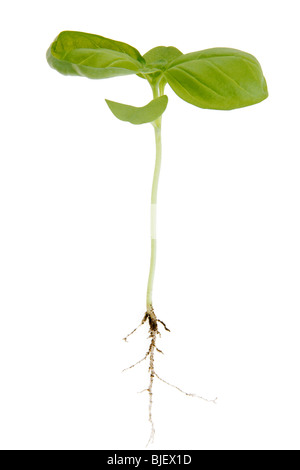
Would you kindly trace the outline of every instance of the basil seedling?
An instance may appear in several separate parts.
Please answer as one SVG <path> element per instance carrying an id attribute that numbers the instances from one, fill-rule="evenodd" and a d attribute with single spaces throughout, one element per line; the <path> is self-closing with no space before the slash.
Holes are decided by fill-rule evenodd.
<path id="1" fill-rule="evenodd" d="M 254 56 L 239 50 L 228 48 L 215 48 L 184 54 L 174 47 L 155 47 L 142 56 L 137 49 L 127 44 L 100 36 L 81 32 L 65 31 L 59 34 L 47 51 L 47 59 L 50 66 L 62 74 L 86 77 L 92 79 L 99 79 L 134 74 L 150 83 L 153 94 L 153 101 L 140 108 L 106 100 L 107 104 L 114 115 L 119 119 L 136 125 L 151 123 L 154 127 L 156 146 L 156 157 L 151 196 L 151 257 L 146 299 L 146 311 L 140 325 L 148 323 L 150 336 L 150 346 L 145 356 L 139 363 L 148 357 L 150 364 L 149 368 L 150 382 L 147 390 L 149 394 L 149 420 L 151 424 L 151 439 L 154 435 L 154 427 L 152 417 L 153 382 L 155 377 L 163 381 L 156 373 L 154 367 L 154 354 L 157 349 L 156 342 L 159 324 L 169 331 L 164 323 L 156 317 L 153 307 L 152 297 L 156 257 L 156 211 L 158 183 L 161 164 L 161 125 L 162 115 L 167 106 L 168 98 L 163 92 L 167 83 L 179 97 L 189 103 L 201 108 L 220 110 L 230 110 L 256 104 L 267 98 L 268 94 L 267 86 L 260 64 Z M 136 329 L 124 339 L 126 340 Z"/>

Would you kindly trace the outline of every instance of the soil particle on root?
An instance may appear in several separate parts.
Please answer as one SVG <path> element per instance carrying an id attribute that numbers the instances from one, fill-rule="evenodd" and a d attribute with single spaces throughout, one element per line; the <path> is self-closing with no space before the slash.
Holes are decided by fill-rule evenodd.
<path id="1" fill-rule="evenodd" d="M 155 377 L 167 385 L 176 389 L 187 396 L 199 398 L 199 399 L 216 404 L 217 398 L 210 400 L 207 399 L 195 394 L 186 392 L 174 385 L 161 378 L 155 371 L 154 363 L 155 351 L 162 353 L 162 351 L 156 347 L 156 342 L 157 336 L 161 336 L 158 326 L 159 322 L 163 326 L 166 331 L 170 332 L 165 323 L 156 317 L 153 307 L 151 306 L 144 315 L 141 323 L 130 333 L 124 338 L 125 343 L 129 337 L 141 326 L 148 322 L 149 328 L 149 335 L 150 343 L 149 348 L 144 357 L 134 364 L 122 371 L 125 371 L 131 369 L 145 360 L 149 357 L 149 376 L 150 378 L 148 388 L 144 389 L 141 393 L 147 391 L 149 395 L 149 406 L 148 417 L 151 428 L 150 436 L 148 441 L 147 446 L 154 440 L 155 430 L 152 413 L 153 405 L 153 383 Z"/>
<path id="2" fill-rule="evenodd" d="M 148 392 L 149 396 L 149 412 L 148 417 L 151 427 L 151 431 L 149 440 L 147 445 L 154 440 L 155 430 L 152 414 L 153 402 L 153 387 L 154 377 L 157 376 L 155 371 L 154 364 L 154 360 L 155 350 L 161 353 L 163 352 L 157 348 L 156 343 L 157 336 L 161 336 L 158 326 L 159 322 L 163 326 L 166 331 L 170 332 L 165 323 L 157 318 L 154 312 L 153 306 L 147 310 L 144 316 L 140 325 L 136 328 L 124 338 L 125 341 L 141 326 L 148 322 L 149 328 L 149 335 L 150 343 L 149 348 L 144 357 L 136 363 L 129 367 L 123 370 L 128 370 L 134 367 L 145 360 L 149 357 L 149 375 L 150 379 L 149 384 L 147 389 L 143 390 Z"/>

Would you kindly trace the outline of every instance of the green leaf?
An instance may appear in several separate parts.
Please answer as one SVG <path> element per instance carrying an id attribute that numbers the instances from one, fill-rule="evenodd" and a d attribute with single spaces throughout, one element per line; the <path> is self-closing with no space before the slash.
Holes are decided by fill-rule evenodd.
<path id="1" fill-rule="evenodd" d="M 148 74 L 148 78 L 154 79 L 159 77 L 162 73 L 168 66 L 171 62 L 182 54 L 177 48 L 171 46 L 169 47 L 159 46 L 150 50 L 144 54 L 143 58 L 146 62 L 147 67 L 149 70 L 150 78 Z M 146 78 L 144 75 L 138 74 L 142 78 Z M 157 73 L 154 71 L 158 69 Z"/>
<path id="2" fill-rule="evenodd" d="M 184 100 L 196 106 L 203 108 L 223 110 L 228 110 L 248 106 L 262 101 L 268 96 L 268 92 L 266 82 L 262 72 L 261 66 L 255 57 L 247 53 L 235 49 L 223 48 L 213 48 L 205 50 L 182 55 L 171 62 L 164 74 L 164 76 L 171 87 L 178 96 Z"/>
<path id="3" fill-rule="evenodd" d="M 106 102 L 114 115 L 120 120 L 129 122 L 136 125 L 145 123 L 149 123 L 154 121 L 161 116 L 167 107 L 168 99 L 167 95 L 164 95 L 153 100 L 143 107 L 136 107 L 115 102 L 114 101 L 106 100 Z"/>
<path id="4" fill-rule="evenodd" d="M 156 68 L 160 70 L 165 70 L 170 63 L 177 58 L 183 54 L 177 48 L 173 47 L 168 47 L 160 46 L 152 49 L 145 53 L 143 57 L 147 65 L 152 68 Z"/>
<path id="5" fill-rule="evenodd" d="M 59 34 L 47 51 L 47 58 L 49 65 L 61 73 L 67 75 L 77 75 L 95 79 L 107 78 L 122 75 L 135 74 L 145 69 L 145 61 L 137 50 L 128 44 L 116 41 L 96 35 L 87 33 L 70 31 L 64 31 Z"/>

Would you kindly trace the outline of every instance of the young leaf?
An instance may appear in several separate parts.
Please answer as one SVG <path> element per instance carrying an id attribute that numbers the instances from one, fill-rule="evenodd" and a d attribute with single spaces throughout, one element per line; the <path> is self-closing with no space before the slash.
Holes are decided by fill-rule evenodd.
<path id="1" fill-rule="evenodd" d="M 161 75 L 162 75 L 162 71 L 166 69 L 171 62 L 182 54 L 177 48 L 171 46 L 169 47 L 159 46 L 152 49 L 145 53 L 143 57 L 149 70 L 150 75 L 146 78 L 150 79 L 150 81 L 156 78 Z M 150 71 L 156 70 L 156 69 L 160 70 L 152 74 Z M 145 76 L 138 74 L 141 78 L 145 78 Z"/>
<path id="2" fill-rule="evenodd" d="M 160 46 L 152 49 L 145 53 L 143 57 L 147 64 L 147 65 L 152 66 L 161 70 L 165 70 L 168 64 L 169 64 L 174 60 L 183 54 L 176 48 L 171 46 L 169 47 Z"/>
<path id="3" fill-rule="evenodd" d="M 213 48 L 205 50 L 182 55 L 173 61 L 164 73 L 166 80 L 177 95 L 184 100 L 198 107 L 211 109 L 228 110 L 252 105 L 261 101 L 267 98 L 268 94 L 266 82 L 262 72 L 261 66 L 255 57 L 247 53 L 235 49 L 223 48 Z"/>
<path id="4" fill-rule="evenodd" d="M 129 122 L 136 125 L 145 123 L 149 123 L 154 121 L 161 116 L 167 107 L 168 99 L 167 95 L 164 95 L 153 100 L 143 107 L 136 107 L 115 102 L 114 101 L 106 100 L 106 102 L 113 114 L 120 120 Z"/>
<path id="5" fill-rule="evenodd" d="M 49 65 L 61 73 L 67 75 L 76 75 L 83 76 L 94 79 L 106 78 L 123 75 L 134 74 L 145 69 L 145 61 L 137 50 L 128 44 L 116 41 L 96 35 L 87 33 L 70 31 L 64 31 L 58 35 L 47 51 L 47 58 Z"/>

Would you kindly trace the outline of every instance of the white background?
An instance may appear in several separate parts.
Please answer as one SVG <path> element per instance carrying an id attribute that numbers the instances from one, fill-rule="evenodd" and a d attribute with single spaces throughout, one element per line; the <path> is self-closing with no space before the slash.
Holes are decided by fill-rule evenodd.
<path id="1" fill-rule="evenodd" d="M 188 397 L 161 383 L 155 383 L 154 412 L 156 436 L 152 449 L 299 449 L 300 391 L 299 366 L 300 199 L 299 126 L 299 43 L 298 0 L 165 1 L 29 1 L 2 2 L 0 15 L 1 53 L 0 258 L 0 449 L 144 449 L 148 439 L 148 395 L 136 393 L 148 385 L 146 362 L 123 374 L 122 369 L 143 357 L 147 347 L 147 329 L 140 329 L 127 345 L 121 338 L 139 324 L 144 312 L 150 250 L 149 229 L 150 197 L 155 147 L 152 126 L 135 126 L 116 120 L 105 104 L 105 98 L 139 106 L 151 100 L 151 90 L 145 81 L 133 76 L 97 81 L 61 75 L 48 67 L 44 53 L 59 31 L 69 29 L 95 33 L 134 45 L 142 54 L 158 45 L 175 46 L 185 53 L 217 46 L 232 47 L 252 53 L 261 63 L 269 88 L 269 98 L 256 106 L 228 112 L 202 110 L 180 100 L 168 86 L 169 105 L 163 117 L 163 158 L 158 201 L 158 258 L 153 300 L 157 314 L 173 332 L 163 334 L 159 344 L 166 354 L 157 357 L 156 368 L 162 377 L 187 391 L 209 398 L 219 397 L 217 406 Z"/>

